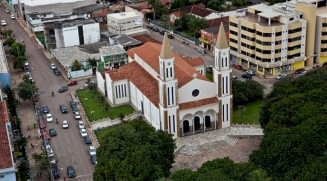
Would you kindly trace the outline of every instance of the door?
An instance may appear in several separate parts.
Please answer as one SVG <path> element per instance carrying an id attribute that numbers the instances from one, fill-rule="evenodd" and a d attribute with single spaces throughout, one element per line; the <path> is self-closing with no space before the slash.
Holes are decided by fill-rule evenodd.
<path id="1" fill-rule="evenodd" d="M 196 130 L 200 130 L 200 118 L 201 117 L 197 116 L 195 117 L 194 118 L 194 129 Z"/>

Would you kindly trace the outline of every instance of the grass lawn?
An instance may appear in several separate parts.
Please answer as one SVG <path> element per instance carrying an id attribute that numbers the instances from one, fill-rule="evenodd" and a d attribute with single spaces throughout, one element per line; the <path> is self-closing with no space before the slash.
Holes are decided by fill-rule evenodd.
<path id="1" fill-rule="evenodd" d="M 90 122 L 104 118 L 109 117 L 110 119 L 114 119 L 119 117 L 120 113 L 123 113 L 125 116 L 130 114 L 133 113 L 134 109 L 129 105 L 125 105 L 114 107 L 110 107 L 108 103 L 105 101 L 101 102 L 99 98 L 97 98 L 101 96 L 101 99 L 106 99 L 98 92 L 97 92 L 92 95 L 91 91 L 88 89 L 84 89 L 82 90 L 78 90 L 77 93 L 81 103 L 88 117 Z M 108 110 L 104 109 L 108 106 Z M 94 111 L 93 115 L 90 111 Z"/>
<path id="2" fill-rule="evenodd" d="M 209 80 L 213 81 L 213 72 L 206 71 L 206 76 Z"/>
<path id="3" fill-rule="evenodd" d="M 35 34 L 36 36 L 43 45 L 45 48 L 45 37 L 43 33 L 44 32 L 40 33 L 37 33 Z"/>
<path id="4" fill-rule="evenodd" d="M 264 101 L 262 100 L 257 100 L 257 101 L 249 103 L 245 105 L 246 108 L 243 114 L 241 119 L 241 113 L 238 108 L 235 108 L 233 112 L 233 123 L 237 123 L 242 124 L 240 123 L 248 124 L 246 123 L 253 124 L 259 124 L 259 116 L 261 108 L 262 105 Z"/>

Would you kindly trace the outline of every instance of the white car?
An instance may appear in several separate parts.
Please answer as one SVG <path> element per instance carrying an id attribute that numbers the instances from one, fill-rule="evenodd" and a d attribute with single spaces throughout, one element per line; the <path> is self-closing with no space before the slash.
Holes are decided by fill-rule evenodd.
<path id="1" fill-rule="evenodd" d="M 1 24 L 2 26 L 6 26 L 7 25 L 5 20 L 1 20 Z"/>
<path id="2" fill-rule="evenodd" d="M 63 120 L 62 125 L 63 128 L 65 129 L 69 127 L 68 122 L 67 120 Z"/>
<path id="3" fill-rule="evenodd" d="M 9 9 L 5 9 L 5 12 L 8 13 L 10 12 Z"/>
<path id="4" fill-rule="evenodd" d="M 86 130 L 84 129 L 80 129 L 80 133 L 83 138 L 87 136 L 88 135 Z"/>
<path id="5" fill-rule="evenodd" d="M 277 76 L 276 79 L 278 80 L 287 76 L 286 74 L 281 74 Z"/>
<path id="6" fill-rule="evenodd" d="M 80 114 L 77 110 L 75 113 L 74 111 L 74 116 L 76 120 L 80 120 L 81 118 Z"/>
<path id="7" fill-rule="evenodd" d="M 92 155 L 96 155 L 96 151 L 94 147 L 93 146 L 89 146 L 89 154 Z"/>
<path id="8" fill-rule="evenodd" d="M 255 75 L 255 72 L 251 70 L 247 70 L 246 73 L 252 76 Z"/>
<path id="9" fill-rule="evenodd" d="M 47 114 L 46 118 L 47 116 L 47 122 L 53 122 L 53 119 L 52 114 Z"/>
<path id="10" fill-rule="evenodd" d="M 56 69 L 56 66 L 53 62 L 52 64 L 51 62 L 50 67 L 52 70 Z"/>
<path id="11" fill-rule="evenodd" d="M 54 156 L 54 154 L 52 149 L 50 145 L 47 145 L 46 147 L 47 155 L 50 157 Z"/>
<path id="12" fill-rule="evenodd" d="M 83 121 L 79 121 L 78 123 L 79 129 L 85 129 L 85 127 Z"/>
<path id="13" fill-rule="evenodd" d="M 13 14 L 9 17 L 12 19 L 15 19 L 15 16 Z"/>

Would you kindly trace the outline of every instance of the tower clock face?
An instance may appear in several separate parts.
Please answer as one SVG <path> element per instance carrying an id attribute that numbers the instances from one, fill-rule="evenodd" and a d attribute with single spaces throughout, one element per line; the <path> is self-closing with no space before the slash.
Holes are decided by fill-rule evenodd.
<path id="1" fill-rule="evenodd" d="M 171 63 L 169 62 L 167 63 L 168 67 Z"/>
<path id="2" fill-rule="evenodd" d="M 226 54 L 226 52 L 223 52 L 224 57 Z"/>

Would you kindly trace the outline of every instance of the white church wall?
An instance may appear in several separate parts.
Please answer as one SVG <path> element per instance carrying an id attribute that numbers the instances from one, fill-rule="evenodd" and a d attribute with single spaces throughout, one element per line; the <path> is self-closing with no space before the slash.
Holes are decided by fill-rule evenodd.
<path id="1" fill-rule="evenodd" d="M 204 76 L 205 76 L 205 66 L 194 66 L 196 67 L 192 67 Z"/>
<path id="2" fill-rule="evenodd" d="M 111 103 L 115 103 L 112 101 L 114 101 L 113 97 L 112 84 L 112 80 L 107 72 L 106 74 L 105 72 L 105 80 L 106 84 L 107 88 L 106 86 L 107 93 L 107 97 Z"/>
<path id="3" fill-rule="evenodd" d="M 152 103 L 151 102 L 150 108 L 151 114 L 152 126 L 155 127 L 156 130 L 159 130 L 160 128 L 160 122 L 159 113 L 159 109 Z"/>
<path id="4" fill-rule="evenodd" d="M 129 101 L 129 93 L 128 80 L 126 79 L 123 80 L 115 81 L 112 86 L 114 94 L 113 93 L 115 100 L 115 104 L 119 104 L 128 103 Z"/>
<path id="5" fill-rule="evenodd" d="M 225 106 L 221 108 L 222 112 L 225 112 L 223 113 L 222 114 L 223 118 L 221 119 L 223 120 L 222 123 L 222 128 L 230 127 L 230 119 L 231 121 L 230 108 L 231 104 L 230 103 L 230 98 L 232 98 L 228 96 L 226 97 L 221 97 L 220 102 L 221 100 L 222 106 Z M 226 108 L 227 106 L 227 110 Z"/>
<path id="6" fill-rule="evenodd" d="M 191 119 L 188 117 L 193 116 L 192 118 L 197 115 L 201 117 L 199 118 L 203 118 L 204 115 L 205 117 L 205 113 L 211 110 L 212 110 L 216 113 L 218 113 L 219 109 L 218 111 L 219 106 L 218 103 L 214 103 L 216 104 L 211 104 L 199 107 L 189 109 L 181 110 L 180 109 L 179 116 L 179 120 L 183 121 L 185 119 Z M 192 125 L 192 122 L 190 122 L 190 125 Z M 202 120 L 201 121 L 202 123 Z"/>
<path id="7" fill-rule="evenodd" d="M 216 97 L 216 84 L 212 82 L 196 79 L 194 79 L 188 83 L 180 88 L 179 87 L 178 94 L 178 102 L 179 104 L 182 103 L 194 101 L 212 97 Z M 193 97 L 192 95 L 192 91 L 196 89 L 198 89 L 200 93 L 199 94 L 197 97 Z"/>
<path id="8" fill-rule="evenodd" d="M 96 72 L 97 85 L 98 89 L 102 92 L 101 93 L 105 94 L 105 80 L 102 76 L 100 72 Z"/>
<path id="9" fill-rule="evenodd" d="M 137 106 L 136 100 L 137 102 L 136 97 L 136 89 L 135 85 L 131 82 L 130 83 L 130 89 L 131 103 L 136 107 L 137 107 L 136 104 Z"/>

